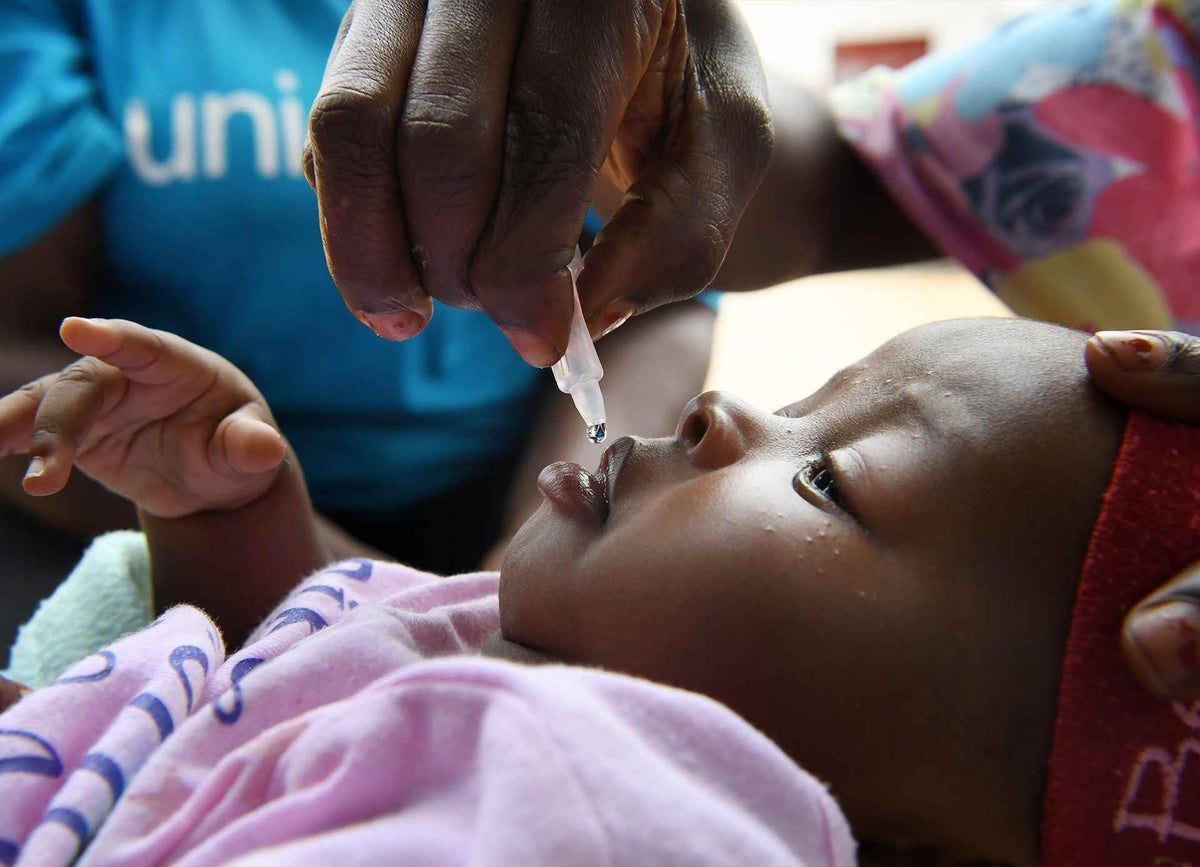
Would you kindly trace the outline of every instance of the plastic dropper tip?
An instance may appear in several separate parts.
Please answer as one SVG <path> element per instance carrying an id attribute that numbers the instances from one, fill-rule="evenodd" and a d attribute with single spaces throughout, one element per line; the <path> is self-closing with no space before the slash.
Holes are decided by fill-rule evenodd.
<path id="1" fill-rule="evenodd" d="M 598 444 L 604 441 L 606 434 L 606 422 L 602 422 L 587 426 L 587 438 L 593 443 Z"/>

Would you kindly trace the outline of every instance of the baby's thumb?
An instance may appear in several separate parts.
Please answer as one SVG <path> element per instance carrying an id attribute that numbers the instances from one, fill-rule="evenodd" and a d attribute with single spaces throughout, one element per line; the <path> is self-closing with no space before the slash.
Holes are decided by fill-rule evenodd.
<path id="1" fill-rule="evenodd" d="M 214 466 L 234 473 L 249 474 L 263 473 L 277 467 L 287 454 L 287 445 L 281 433 L 265 419 L 262 408 L 254 404 L 247 404 L 229 415 L 220 423 L 213 437 L 211 455 Z"/>

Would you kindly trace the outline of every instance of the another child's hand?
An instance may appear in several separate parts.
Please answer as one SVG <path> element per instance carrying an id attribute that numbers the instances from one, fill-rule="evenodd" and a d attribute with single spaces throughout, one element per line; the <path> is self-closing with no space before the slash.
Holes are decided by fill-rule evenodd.
<path id="1" fill-rule="evenodd" d="M 207 510 L 235 509 L 256 499 L 272 487 L 288 449 L 264 400 L 250 380 L 230 362 L 175 335 L 121 320 L 71 318 L 64 320 L 59 333 L 66 346 L 85 356 L 60 372 L 48 375 L 0 399 L 0 457 L 27 453 L 31 459 L 23 484 L 28 493 L 39 496 L 56 493 L 66 485 L 72 464 L 146 512 L 162 518 L 176 518 Z"/>

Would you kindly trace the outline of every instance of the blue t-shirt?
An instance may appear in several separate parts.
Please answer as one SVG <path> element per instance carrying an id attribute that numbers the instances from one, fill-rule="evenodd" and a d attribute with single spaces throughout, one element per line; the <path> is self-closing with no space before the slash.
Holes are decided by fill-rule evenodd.
<path id="1" fill-rule="evenodd" d="M 531 398 L 545 374 L 525 365 L 485 314 L 440 306 L 421 338 L 397 345 L 372 337 L 345 308 L 328 274 L 321 246 L 315 197 L 302 176 L 301 157 L 308 113 L 347 0 L 0 0 L 0 257 L 37 238 L 95 194 L 100 196 L 108 272 L 93 304 L 96 315 L 119 316 L 178 333 L 233 360 L 261 388 L 303 464 L 314 498 L 324 509 L 402 507 L 461 483 L 497 460 L 510 460 L 530 420 Z"/>

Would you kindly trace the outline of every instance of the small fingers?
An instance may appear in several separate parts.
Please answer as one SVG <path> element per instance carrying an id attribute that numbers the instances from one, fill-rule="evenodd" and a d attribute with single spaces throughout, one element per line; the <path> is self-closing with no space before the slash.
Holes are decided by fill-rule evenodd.
<path id="1" fill-rule="evenodd" d="M 1093 380 L 1102 390 L 1131 407 L 1171 419 L 1192 423 L 1200 422 L 1200 338 L 1179 332 L 1146 330 L 1098 332 L 1090 339 L 1086 348 L 1085 358 Z"/>
<path id="2" fill-rule="evenodd" d="M 0 457 L 28 453 L 34 420 L 46 390 L 58 376 L 58 371 L 40 378 L 1 398 L 0 399 Z"/>
<path id="3" fill-rule="evenodd" d="M 27 451 L 30 456 L 29 467 L 23 481 L 23 487 L 30 495 L 43 496 L 56 493 L 64 487 L 68 479 L 78 451 L 85 446 L 96 420 L 119 401 L 129 382 L 117 369 L 91 357 L 84 357 L 65 368 L 41 387 L 41 395 L 32 424 Z"/>
<path id="4" fill-rule="evenodd" d="M 1127 615 L 1122 632 L 1122 649 L 1133 673 L 1148 690 L 1159 697 L 1174 700 L 1191 700 L 1200 698 L 1200 562 L 1186 570 L 1171 582 L 1149 596 Z"/>
<path id="5" fill-rule="evenodd" d="M 150 386 L 170 386 L 190 392 L 199 387 L 207 387 L 213 376 L 213 354 L 171 333 L 154 330 L 130 321 L 117 319 L 87 319 L 68 316 L 60 327 L 60 337 L 69 348 L 80 354 L 98 359 L 122 372 L 131 381 Z"/>
<path id="6" fill-rule="evenodd" d="M 281 433 L 264 418 L 265 413 L 262 407 L 256 404 L 248 404 L 235 411 L 222 420 L 214 433 L 210 449 L 210 458 L 214 466 L 223 471 L 240 474 L 258 474 L 274 469 L 284 460 L 288 447 Z"/>

